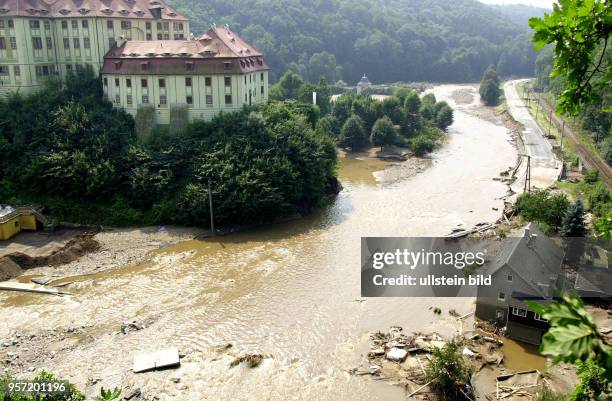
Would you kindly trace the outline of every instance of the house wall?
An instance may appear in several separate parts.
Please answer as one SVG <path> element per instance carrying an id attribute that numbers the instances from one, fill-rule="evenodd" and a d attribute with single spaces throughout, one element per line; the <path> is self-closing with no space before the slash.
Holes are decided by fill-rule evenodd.
<path id="1" fill-rule="evenodd" d="M 36 217 L 33 215 L 20 215 L 19 218 L 19 223 L 21 227 L 21 229 L 26 230 L 36 230 L 37 228 L 37 224 Z"/>
<path id="2" fill-rule="evenodd" d="M 545 330 L 513 322 L 508 322 L 507 327 L 507 332 L 508 336 L 516 340 L 532 344 L 539 345 L 541 342 L 541 338 Z"/>
<path id="3" fill-rule="evenodd" d="M 189 120 L 200 119 L 208 120 L 222 111 L 230 112 L 240 110 L 244 105 L 253 104 L 265 102 L 268 98 L 268 71 L 256 71 L 251 73 L 241 74 L 181 75 L 135 75 L 103 74 L 103 87 L 105 95 L 116 107 L 121 108 L 135 116 L 139 106 L 149 104 L 156 109 L 156 124 L 169 124 L 170 108 L 174 105 L 188 105 Z M 231 102 L 226 104 L 226 95 L 231 97 Z M 187 79 L 191 79 L 191 86 L 187 84 Z M 230 79 L 226 86 L 226 77 Z M 146 86 L 142 83 L 146 79 Z"/>
<path id="4" fill-rule="evenodd" d="M 3 223 L 0 223 L 0 240 L 5 240 L 9 239 L 19 232 L 20 232 L 21 228 L 19 221 L 19 215 L 9 219 Z"/>
<path id="5" fill-rule="evenodd" d="M 114 18 L 92 17 L 85 18 L 71 17 L 64 18 L 52 17 L 45 18 L 33 17 L 2 17 L 0 21 L 0 38 L 4 38 L 5 48 L 0 50 L 0 95 L 19 90 L 27 93 L 41 86 L 45 80 L 55 77 L 64 78 L 69 71 L 75 71 L 89 64 L 97 74 L 103 63 L 103 57 L 122 34 L 128 39 L 141 40 L 170 39 L 189 38 L 189 21 L 161 20 L 138 18 Z M 33 43 L 39 39 L 43 49 L 35 49 Z"/>
<path id="6" fill-rule="evenodd" d="M 507 265 L 504 265 L 492 275 L 492 286 L 479 286 L 475 316 L 484 320 L 494 321 L 501 325 L 505 325 L 507 320 L 507 309 L 511 301 L 511 295 L 513 291 L 517 291 L 526 293 L 531 291 L 531 287 Z M 506 296 L 504 302 L 498 298 L 501 292 Z M 502 311 L 502 317 L 498 318 L 497 311 Z M 508 276 L 512 276 L 512 281 L 508 280 Z"/>

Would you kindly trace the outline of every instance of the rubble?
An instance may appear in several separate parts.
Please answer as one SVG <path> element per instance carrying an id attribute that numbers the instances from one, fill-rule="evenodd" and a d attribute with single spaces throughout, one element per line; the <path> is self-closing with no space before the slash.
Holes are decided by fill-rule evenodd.
<path id="1" fill-rule="evenodd" d="M 264 359 L 271 358 L 271 355 L 255 354 L 246 354 L 241 356 L 237 357 L 231 362 L 230 367 L 234 367 L 242 363 L 246 363 L 249 368 L 254 368 L 258 366 L 262 363 Z"/>

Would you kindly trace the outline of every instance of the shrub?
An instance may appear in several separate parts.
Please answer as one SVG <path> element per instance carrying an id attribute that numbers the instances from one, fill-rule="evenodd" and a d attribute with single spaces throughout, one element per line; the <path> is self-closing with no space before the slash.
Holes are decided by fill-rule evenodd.
<path id="1" fill-rule="evenodd" d="M 587 183 L 594 183 L 598 181 L 599 179 L 599 171 L 597 170 L 586 170 L 584 173 L 584 181 Z"/>
<path id="2" fill-rule="evenodd" d="M 67 385 L 66 391 L 61 393 L 44 396 L 37 395 L 26 393 L 8 393 L 5 389 L 9 381 L 15 380 L 15 378 L 8 376 L 0 377 L 0 401 L 85 401 L 85 397 L 73 384 L 69 383 Z M 37 382 L 44 382 L 61 381 L 64 379 L 57 378 L 52 374 L 43 371 L 31 380 Z"/>
<path id="3" fill-rule="evenodd" d="M 547 223 L 553 230 L 558 230 L 561 225 L 569 204 L 567 197 L 563 193 L 551 194 L 549 191 L 541 190 L 523 193 L 517 198 L 516 207 L 519 213 L 525 218 L 530 221 Z"/>
<path id="4" fill-rule="evenodd" d="M 380 146 L 382 151 L 383 146 L 395 143 L 397 137 L 397 133 L 395 128 L 392 122 L 389 118 L 385 116 L 377 120 L 372 128 L 372 132 L 370 138 L 371 143 L 376 146 Z"/>
<path id="5" fill-rule="evenodd" d="M 348 147 L 354 150 L 362 148 L 367 145 L 368 141 L 367 134 L 365 130 L 363 121 L 358 115 L 351 115 L 346 121 L 342 127 L 340 134 L 340 138 L 339 143 L 341 146 Z"/>
<path id="6" fill-rule="evenodd" d="M 455 394 L 457 388 L 462 386 L 467 382 L 468 373 L 460 351 L 457 345 L 451 342 L 446 344 L 441 348 L 433 348 L 431 362 L 426 371 L 427 381 L 436 389 L 446 395 Z"/>

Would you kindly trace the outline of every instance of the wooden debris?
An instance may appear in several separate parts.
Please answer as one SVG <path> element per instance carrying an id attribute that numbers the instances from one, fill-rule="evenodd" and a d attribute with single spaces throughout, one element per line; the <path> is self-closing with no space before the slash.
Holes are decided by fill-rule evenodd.
<path id="1" fill-rule="evenodd" d="M 170 348 L 167 349 L 149 353 L 142 353 L 134 355 L 133 368 L 133 372 L 138 373 L 156 369 L 172 367 L 176 367 L 180 365 L 180 356 L 177 348 Z"/>

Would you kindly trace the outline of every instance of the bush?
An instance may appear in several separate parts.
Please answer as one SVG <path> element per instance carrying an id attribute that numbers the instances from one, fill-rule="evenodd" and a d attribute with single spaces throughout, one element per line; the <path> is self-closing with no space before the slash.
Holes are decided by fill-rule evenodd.
<path id="1" fill-rule="evenodd" d="M 433 347 L 431 362 L 426 371 L 426 380 L 431 383 L 432 387 L 446 395 L 455 394 L 457 389 L 463 386 L 466 382 L 468 377 L 468 373 L 460 351 L 457 345 L 451 342 L 446 344 L 441 348 Z"/>
<path id="2" fill-rule="evenodd" d="M 397 139 L 397 133 L 395 128 L 392 122 L 389 118 L 385 116 L 377 120 L 372 129 L 372 132 L 370 138 L 371 143 L 375 146 L 380 146 L 382 151 L 384 145 L 389 145 L 395 143 Z"/>
<path id="3" fill-rule="evenodd" d="M 60 394 L 55 394 L 46 396 L 34 395 L 27 393 L 9 393 L 5 390 L 8 382 L 16 379 L 7 375 L 8 376 L 0 377 L 0 401 L 85 401 L 85 396 L 72 384 L 68 383 L 67 386 L 66 391 Z M 63 381 L 63 379 L 57 378 L 51 374 L 43 371 L 31 380 L 36 382 L 40 382 Z"/>
<path id="4" fill-rule="evenodd" d="M 564 394 L 558 393 L 554 391 L 547 388 L 545 388 L 542 390 L 537 392 L 536 394 L 535 401 L 565 401 L 567 398 Z"/>
<path id="5" fill-rule="evenodd" d="M 366 146 L 368 142 L 367 134 L 365 130 L 363 121 L 358 115 L 351 115 L 346 121 L 342 127 L 340 134 L 339 144 L 344 147 L 348 147 L 354 150 L 362 148 Z"/>
<path id="6" fill-rule="evenodd" d="M 587 183 L 592 183 L 590 184 L 597 182 L 599 179 L 599 171 L 597 170 L 586 170 L 584 173 L 584 181 Z"/>
<path id="7" fill-rule="evenodd" d="M 541 190 L 523 193 L 517 198 L 516 207 L 519 213 L 526 219 L 530 221 L 547 223 L 553 230 L 558 230 L 561 225 L 569 204 L 567 197 L 563 193 L 551 194 L 549 191 Z"/>

